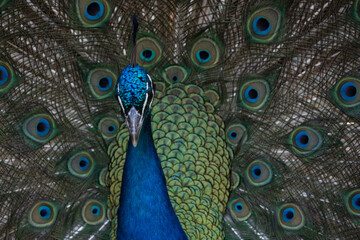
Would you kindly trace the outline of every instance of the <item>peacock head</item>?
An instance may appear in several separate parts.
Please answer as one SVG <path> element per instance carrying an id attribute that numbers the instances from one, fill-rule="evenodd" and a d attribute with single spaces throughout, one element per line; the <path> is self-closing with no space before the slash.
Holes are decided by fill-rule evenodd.
<path id="1" fill-rule="evenodd" d="M 152 101 L 153 101 L 154 93 L 153 83 L 150 77 L 147 73 L 143 68 L 136 64 L 135 66 L 129 65 L 125 68 L 118 79 L 116 92 L 118 100 L 128 128 L 133 146 L 136 147 L 142 127 L 144 121 L 150 112 Z"/>

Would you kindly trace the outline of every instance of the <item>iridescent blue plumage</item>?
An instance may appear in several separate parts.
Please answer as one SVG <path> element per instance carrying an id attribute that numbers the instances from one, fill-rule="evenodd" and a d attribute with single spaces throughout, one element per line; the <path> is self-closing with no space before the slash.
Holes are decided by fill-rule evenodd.
<path id="1" fill-rule="evenodd" d="M 123 172 L 120 199 L 120 205 L 118 211 L 118 218 L 117 239 L 148 239 L 161 240 L 166 239 L 183 240 L 188 239 L 179 221 L 171 204 L 166 185 L 166 180 L 154 144 L 152 136 L 150 109 L 154 93 L 154 91 L 151 79 L 143 68 L 136 64 L 134 67 L 130 65 L 125 68 L 118 80 L 117 89 L 117 96 L 127 124 L 130 134 L 130 138 L 126 154 L 126 159 Z"/>
<path id="2" fill-rule="evenodd" d="M 134 147 L 129 141 L 122 180 L 120 199 L 120 205 L 118 211 L 118 220 L 117 239 L 123 239 L 140 240 L 144 239 L 151 240 L 185 240 L 187 238 L 173 209 L 167 192 L 166 181 L 154 144 L 152 136 L 150 115 L 148 115 L 145 121 L 142 129 L 137 147 Z"/>
<path id="3" fill-rule="evenodd" d="M 117 92 L 118 100 L 124 115 L 130 134 L 132 140 L 132 144 L 136 147 L 136 146 L 141 129 L 143 123 L 150 110 L 150 106 L 152 102 L 154 91 L 151 80 L 149 76 L 143 68 L 136 64 L 133 65 L 128 65 L 123 71 L 117 82 Z"/>
<path id="4" fill-rule="evenodd" d="M 128 65 L 123 71 L 118 80 L 117 89 L 117 93 L 121 100 L 125 111 L 130 110 L 130 106 L 134 106 L 140 112 L 146 99 L 146 94 L 152 90 L 151 82 L 147 75 L 147 72 L 143 68 L 138 65 L 134 67 Z"/>

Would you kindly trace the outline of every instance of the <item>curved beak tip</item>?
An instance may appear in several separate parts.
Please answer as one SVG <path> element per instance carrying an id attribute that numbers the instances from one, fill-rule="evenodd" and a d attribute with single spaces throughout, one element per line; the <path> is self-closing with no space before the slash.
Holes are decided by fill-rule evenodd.
<path id="1" fill-rule="evenodd" d="M 136 147 L 138 143 L 138 135 L 131 134 L 131 141 L 133 146 Z"/>

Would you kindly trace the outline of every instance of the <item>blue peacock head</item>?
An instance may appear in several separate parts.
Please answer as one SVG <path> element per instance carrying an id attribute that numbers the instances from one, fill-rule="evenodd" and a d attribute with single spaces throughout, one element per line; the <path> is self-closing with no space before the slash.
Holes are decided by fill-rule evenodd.
<path id="1" fill-rule="evenodd" d="M 136 64 L 135 66 L 129 65 L 125 68 L 118 79 L 116 92 L 119 103 L 122 111 L 125 117 L 126 123 L 129 131 L 133 146 L 136 147 L 142 127 L 144 120 L 150 112 L 150 110 L 154 95 L 153 83 L 150 77 L 147 73 L 143 68 Z"/>

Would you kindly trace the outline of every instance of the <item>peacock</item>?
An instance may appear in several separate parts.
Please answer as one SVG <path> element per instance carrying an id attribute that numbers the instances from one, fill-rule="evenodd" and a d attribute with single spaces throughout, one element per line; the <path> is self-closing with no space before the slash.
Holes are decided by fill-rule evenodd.
<path id="1" fill-rule="evenodd" d="M 360 239 L 360 72 L 360 0 L 220 0 L 123 1 L 107 0 L 0 0 L 0 239 L 190 239 Z"/>

